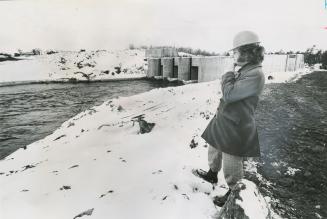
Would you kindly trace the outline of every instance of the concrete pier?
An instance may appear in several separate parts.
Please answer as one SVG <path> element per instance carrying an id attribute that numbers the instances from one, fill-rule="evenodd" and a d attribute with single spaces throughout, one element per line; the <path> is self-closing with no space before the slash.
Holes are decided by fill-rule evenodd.
<path id="1" fill-rule="evenodd" d="M 162 58 L 161 61 L 162 67 L 163 65 L 163 70 L 162 72 L 163 78 L 173 78 L 174 64 L 174 58 Z"/>
<path id="2" fill-rule="evenodd" d="M 175 57 L 174 60 L 176 66 L 177 64 L 178 68 L 178 79 L 182 81 L 183 80 L 190 80 L 191 62 L 191 58 L 189 57 Z"/>
<path id="3" fill-rule="evenodd" d="M 154 59 L 148 59 L 148 72 L 147 76 L 150 77 L 158 76 L 160 75 L 161 65 L 161 59 L 157 58 L 152 58 Z"/>

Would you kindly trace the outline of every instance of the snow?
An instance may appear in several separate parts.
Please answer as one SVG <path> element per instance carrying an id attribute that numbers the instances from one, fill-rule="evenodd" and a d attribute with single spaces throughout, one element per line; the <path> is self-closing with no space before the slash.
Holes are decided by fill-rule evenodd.
<path id="1" fill-rule="evenodd" d="M 296 172 L 300 171 L 300 169 L 289 167 L 288 166 L 286 173 L 287 175 L 294 176 Z"/>
<path id="2" fill-rule="evenodd" d="M 24 59 L 19 61 L 8 61 L 0 63 L 0 82 L 35 81 L 51 81 L 55 80 L 64 81 L 73 78 L 79 80 L 87 80 L 86 74 L 90 80 L 108 80 L 132 78 L 141 78 L 146 76 L 146 72 L 147 64 L 144 60 L 145 54 L 145 50 L 123 50 L 114 52 L 103 50 L 93 51 L 78 52 L 64 51 L 49 55 L 45 54 L 43 55 L 24 57 L 18 57 Z M 120 72 L 116 69 L 120 67 Z"/>
<path id="3" fill-rule="evenodd" d="M 156 219 L 165 218 L 180 218 L 199 219 L 211 218 L 220 209 L 211 202 L 214 195 L 223 194 L 228 190 L 221 170 L 219 174 L 219 183 L 215 188 L 192 174 L 191 170 L 195 168 L 207 169 L 207 146 L 200 135 L 214 114 L 221 96 L 220 80 L 187 85 L 178 87 L 158 88 L 142 94 L 112 99 L 79 114 L 65 122 L 52 134 L 41 140 L 28 145 L 26 150 L 20 149 L 0 162 L 0 219 L 43 219 L 72 218 L 84 212 L 94 212 L 86 218 L 113 218 L 117 219 L 128 218 Z M 138 134 L 139 127 L 130 121 L 132 117 L 144 113 L 145 120 L 156 124 L 150 133 Z M 248 161 L 247 171 L 256 171 L 255 162 Z M 193 150 L 188 146 L 193 138 L 199 144 Z M 98 57 L 97 63 L 105 65 L 107 59 Z M 255 208 L 255 212 L 245 212 L 252 217 L 259 209 Z M 34 59 L 26 62 L 30 63 L 42 63 Z M 44 57 L 45 65 L 49 65 L 48 59 Z M 62 77 L 58 71 L 54 78 Z M 133 67 L 135 62 L 131 61 L 128 65 Z M 40 78 L 44 75 L 35 75 L 35 78 Z M 66 54 L 73 57 L 77 54 Z M 276 74 L 277 81 L 280 74 Z M 244 196 L 251 195 L 244 192 Z M 53 59 L 55 64 L 57 59 Z"/>
<path id="4" fill-rule="evenodd" d="M 195 55 L 188 53 L 182 52 L 178 52 L 178 56 L 183 57 L 197 57 L 197 55 Z"/>
<path id="5" fill-rule="evenodd" d="M 256 186 L 253 182 L 243 179 L 241 181 L 246 187 L 246 189 L 240 191 L 240 198 L 242 199 L 236 199 L 236 203 L 244 209 L 244 214 L 248 216 L 248 218 L 259 219 L 263 218 L 262 219 L 266 218 L 269 213 L 265 203 L 266 203 L 264 198 L 260 195 L 258 190 Z"/>
<path id="6" fill-rule="evenodd" d="M 304 75 L 313 72 L 307 68 L 303 68 L 305 69 L 299 69 L 295 71 L 283 72 L 270 72 L 265 75 L 266 77 L 266 84 L 273 83 L 284 83 L 291 82 L 295 81 L 300 78 Z M 271 80 L 269 80 L 268 77 L 271 76 L 274 78 Z"/>

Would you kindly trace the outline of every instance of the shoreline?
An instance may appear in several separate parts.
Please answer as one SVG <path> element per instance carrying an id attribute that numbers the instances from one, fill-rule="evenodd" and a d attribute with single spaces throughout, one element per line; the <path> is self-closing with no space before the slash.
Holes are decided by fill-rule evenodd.
<path id="1" fill-rule="evenodd" d="M 4 87 L 8 87 L 24 85 L 41 84 L 80 84 L 99 83 L 112 82 L 127 81 L 142 80 L 157 81 L 161 81 L 164 83 L 168 83 L 184 85 L 192 83 L 198 83 L 193 80 L 187 81 L 182 81 L 177 79 L 175 80 L 160 78 L 159 78 L 143 76 L 141 77 L 135 77 L 110 79 L 106 79 L 86 80 L 71 80 L 67 79 L 63 80 L 36 80 L 24 81 L 4 82 L 0 82 L 0 88 Z"/>
<path id="2" fill-rule="evenodd" d="M 35 80 L 25 81 L 5 82 L 0 82 L 0 87 L 6 87 L 23 85 L 38 84 L 77 84 L 82 83 L 109 82 L 114 82 L 133 80 L 140 80 L 149 79 L 145 76 L 141 77 L 124 78 L 108 79 L 100 79 L 87 81 L 87 80 L 63 80 Z"/>

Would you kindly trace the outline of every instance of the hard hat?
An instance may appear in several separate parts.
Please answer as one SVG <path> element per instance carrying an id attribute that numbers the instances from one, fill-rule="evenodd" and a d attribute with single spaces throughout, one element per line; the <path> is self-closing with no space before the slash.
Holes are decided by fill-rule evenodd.
<path id="1" fill-rule="evenodd" d="M 251 31 L 241 31 L 234 37 L 233 44 L 233 49 L 237 48 L 241 46 L 256 43 L 260 43 L 259 38 L 257 34 Z"/>

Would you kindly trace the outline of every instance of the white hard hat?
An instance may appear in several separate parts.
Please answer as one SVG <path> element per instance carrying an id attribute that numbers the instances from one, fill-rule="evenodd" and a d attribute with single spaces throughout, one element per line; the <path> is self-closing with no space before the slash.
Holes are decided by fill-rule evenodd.
<path id="1" fill-rule="evenodd" d="M 241 46 L 256 43 L 260 43 L 259 38 L 257 34 L 251 31 L 241 31 L 234 37 L 233 44 L 233 49 L 237 48 Z"/>

